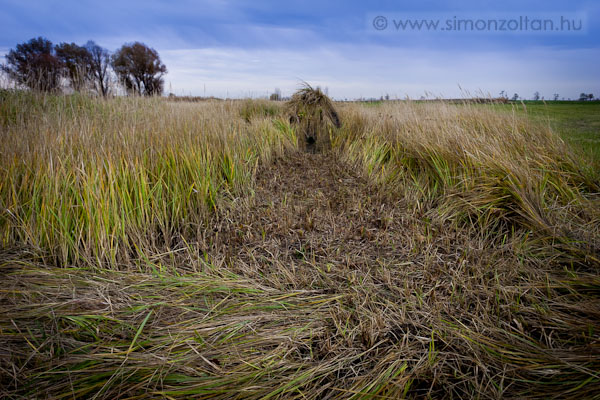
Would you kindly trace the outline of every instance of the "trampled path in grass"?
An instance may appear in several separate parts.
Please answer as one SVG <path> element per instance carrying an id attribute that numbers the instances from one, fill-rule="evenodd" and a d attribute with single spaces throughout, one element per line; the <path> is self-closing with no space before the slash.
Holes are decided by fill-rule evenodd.
<path id="1" fill-rule="evenodd" d="M 472 397 L 495 398 L 510 394 L 543 398 L 556 389 L 592 394 L 597 390 L 598 349 L 591 342 L 592 328 L 598 325 L 595 275 L 575 274 L 569 280 L 552 268 L 522 257 L 515 242 L 495 242 L 478 232 L 431 219 L 425 207 L 420 215 L 400 199 L 381 194 L 374 185 L 333 155 L 291 152 L 258 169 L 253 196 L 236 199 L 228 208 L 219 210 L 198 239 L 196 257 L 191 248 L 146 260 L 145 270 L 120 272 L 38 266 L 24 254 L 3 264 L 4 286 L 1 302 L 0 374 L 4 396 L 123 398 L 127 397 L 210 398 L 325 398 Z"/>
<path id="2" fill-rule="evenodd" d="M 287 157 L 276 159 L 273 164 L 259 171 L 256 181 L 254 197 L 248 202 L 243 202 L 217 218 L 213 235 L 204 239 L 210 252 L 224 258 L 231 269 L 242 275 L 258 279 L 266 277 L 284 279 L 286 288 L 314 288 L 314 279 L 324 279 L 328 282 L 347 285 L 350 279 L 369 277 L 371 269 L 388 263 L 411 264 L 407 258 L 411 251 L 416 263 L 420 244 L 413 234 L 418 222 L 408 217 L 396 204 L 378 193 L 376 187 L 331 154 L 292 153 Z M 415 236 L 425 241 L 424 231 Z"/>

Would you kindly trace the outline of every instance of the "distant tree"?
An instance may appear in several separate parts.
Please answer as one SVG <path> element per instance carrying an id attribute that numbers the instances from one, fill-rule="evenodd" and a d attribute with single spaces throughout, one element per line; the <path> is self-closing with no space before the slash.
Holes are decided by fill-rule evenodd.
<path id="1" fill-rule="evenodd" d="M 49 91 L 54 91 L 60 89 L 61 68 L 61 64 L 59 60 L 56 56 L 52 42 L 42 37 L 38 37 L 16 46 L 16 49 L 11 49 L 6 56 L 7 63 L 2 66 L 2 70 L 13 80 L 34 90 Z"/>
<path id="2" fill-rule="evenodd" d="M 591 101 L 594 99 L 594 95 L 591 93 L 589 94 L 588 95 L 588 100 Z"/>
<path id="3" fill-rule="evenodd" d="M 112 67 L 124 85 L 128 92 L 147 96 L 158 95 L 162 94 L 164 83 L 163 76 L 167 71 L 166 66 L 162 63 L 158 54 L 155 50 L 139 42 L 134 42 L 136 43 L 123 45 L 112 57 Z"/>
<path id="4" fill-rule="evenodd" d="M 588 94 L 582 92 L 580 95 L 579 100 L 580 101 L 587 101 L 588 99 Z"/>
<path id="5" fill-rule="evenodd" d="M 389 94 L 386 94 L 385 96 L 385 100 L 388 101 L 390 100 L 390 98 Z"/>
<path id="6" fill-rule="evenodd" d="M 540 98 L 540 93 L 537 91 L 536 91 L 533 96 L 533 100 L 536 101 L 538 101 Z"/>
<path id="7" fill-rule="evenodd" d="M 275 88 L 274 92 L 270 95 L 270 100 L 275 101 L 280 101 L 282 98 L 281 94 L 281 90 L 279 88 Z"/>
<path id="8" fill-rule="evenodd" d="M 105 97 L 109 94 L 110 70 L 111 59 L 108 51 L 95 43 L 94 41 L 88 41 L 85 46 L 86 49 L 90 56 L 90 60 L 91 78 L 96 91 L 100 94 Z"/>
<path id="9" fill-rule="evenodd" d="M 559 94 L 555 93 L 553 96 L 553 100 L 556 101 L 559 99 Z"/>
<path id="10" fill-rule="evenodd" d="M 500 98 L 507 98 L 507 95 L 505 91 L 503 89 L 499 94 Z"/>
<path id="11" fill-rule="evenodd" d="M 511 99 L 513 101 L 517 101 L 519 99 L 519 95 L 516 93 L 515 92 Z"/>
<path id="12" fill-rule="evenodd" d="M 91 55 L 86 48 L 73 43 L 61 43 L 55 47 L 56 55 L 61 64 L 64 76 L 68 79 L 72 87 L 76 91 L 80 91 L 82 90 L 91 83 Z"/>

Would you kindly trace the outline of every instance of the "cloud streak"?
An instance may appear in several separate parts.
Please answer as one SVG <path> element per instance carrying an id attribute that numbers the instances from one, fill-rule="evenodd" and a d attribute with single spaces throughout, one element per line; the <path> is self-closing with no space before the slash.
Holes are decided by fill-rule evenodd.
<path id="1" fill-rule="evenodd" d="M 524 97 L 531 97 L 536 90 L 549 99 L 555 92 L 565 97 L 575 97 L 582 91 L 600 92 L 593 70 L 588 68 L 584 61 L 595 57 L 595 50 L 577 50 L 537 48 L 525 51 L 485 52 L 430 50 L 365 45 L 361 46 L 348 45 L 305 50 L 218 48 L 170 50 L 162 50 L 161 54 L 170 71 L 167 77 L 167 88 L 180 95 L 212 95 L 222 97 L 259 97 L 268 95 L 276 86 L 289 95 L 303 79 L 314 85 L 327 86 L 331 95 L 337 98 L 378 97 L 387 94 L 394 98 L 418 98 L 428 92 L 435 96 L 460 97 L 467 91 L 473 94 L 483 92 L 496 96 L 502 89 L 511 94 L 517 92 Z"/>

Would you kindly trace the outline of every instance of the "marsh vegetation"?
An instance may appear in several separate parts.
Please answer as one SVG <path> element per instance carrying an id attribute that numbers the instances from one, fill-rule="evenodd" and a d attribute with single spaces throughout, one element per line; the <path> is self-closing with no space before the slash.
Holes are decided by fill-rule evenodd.
<path id="1" fill-rule="evenodd" d="M 370 107 L 357 103 L 334 103 L 338 123 L 327 124 L 327 150 L 306 153 L 299 142 L 301 123 L 290 123 L 288 109 L 281 102 L 255 101 L 175 102 L 159 98 L 94 98 L 80 95 L 62 96 L 3 91 L 0 100 L 0 275 L 0 396 L 7 398 L 284 398 L 289 399 L 439 397 L 456 398 L 592 398 L 600 393 L 600 273 L 600 184 L 597 165 L 580 150 L 565 143 L 549 123 L 503 105 L 389 102 Z"/>

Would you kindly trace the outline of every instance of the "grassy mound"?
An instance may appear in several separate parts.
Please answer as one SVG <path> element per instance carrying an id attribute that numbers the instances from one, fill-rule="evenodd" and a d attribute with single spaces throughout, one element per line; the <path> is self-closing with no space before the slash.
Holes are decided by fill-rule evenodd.
<path id="1" fill-rule="evenodd" d="M 290 117 L 290 122 L 296 126 L 299 133 L 300 140 L 304 147 L 305 151 L 313 153 L 318 152 L 322 152 L 330 149 L 330 134 L 329 127 L 332 126 L 339 128 L 341 124 L 338 114 L 331 100 L 322 92 L 320 88 L 313 88 L 309 85 L 305 83 L 303 87 L 295 93 L 286 104 Z"/>

